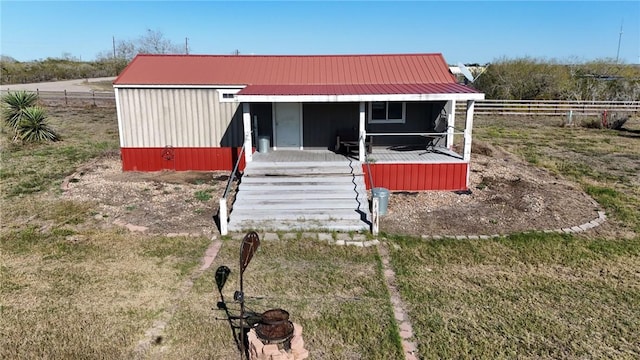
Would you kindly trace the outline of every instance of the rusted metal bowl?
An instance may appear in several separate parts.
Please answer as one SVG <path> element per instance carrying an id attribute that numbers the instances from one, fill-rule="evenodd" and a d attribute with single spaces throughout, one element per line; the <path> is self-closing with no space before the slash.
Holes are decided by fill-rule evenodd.
<path id="1" fill-rule="evenodd" d="M 294 329 L 293 323 L 287 320 L 287 321 L 277 324 L 273 325 L 261 323 L 256 326 L 255 330 L 258 337 L 261 340 L 266 344 L 280 344 L 285 343 L 286 348 L 287 342 L 291 339 L 293 335 Z"/>
<path id="2" fill-rule="evenodd" d="M 268 325 L 276 325 L 288 322 L 289 318 L 289 313 L 282 309 L 271 309 L 262 313 L 261 318 L 261 323 Z"/>

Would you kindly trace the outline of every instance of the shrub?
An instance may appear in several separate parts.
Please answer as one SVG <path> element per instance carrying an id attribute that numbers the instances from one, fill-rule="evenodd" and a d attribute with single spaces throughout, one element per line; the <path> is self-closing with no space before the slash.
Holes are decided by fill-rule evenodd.
<path id="1" fill-rule="evenodd" d="M 43 108 L 36 106 L 34 107 L 29 107 L 23 110 L 22 118 L 17 129 L 17 136 L 23 141 L 29 142 L 50 141 L 56 141 L 60 140 L 59 135 L 46 123 L 46 114 Z"/>
<path id="2" fill-rule="evenodd" d="M 59 135 L 48 124 L 46 120 L 46 113 L 44 109 L 35 105 L 38 99 L 37 93 L 24 91 L 17 91 L 8 93 L 2 97 L 2 116 L 4 121 L 12 130 L 14 140 L 21 140 L 27 142 L 50 141 L 56 141 L 60 140 Z"/>
<path id="3" fill-rule="evenodd" d="M 2 97 L 2 117 L 6 124 L 15 132 L 19 126 L 25 109 L 33 106 L 36 104 L 38 97 L 36 93 L 24 91 L 16 91 L 14 92 L 9 92 Z"/>

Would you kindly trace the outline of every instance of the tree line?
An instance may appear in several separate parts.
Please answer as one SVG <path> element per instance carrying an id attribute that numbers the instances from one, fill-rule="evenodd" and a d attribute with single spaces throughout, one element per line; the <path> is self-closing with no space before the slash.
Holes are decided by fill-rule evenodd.
<path id="1" fill-rule="evenodd" d="M 7 55 L 0 56 L 0 83 L 5 84 L 32 83 L 39 82 L 65 80 L 100 77 L 117 76 L 137 54 L 147 53 L 152 54 L 177 54 L 189 52 L 187 48 L 171 41 L 160 31 L 148 29 L 145 34 L 137 38 L 114 41 L 112 49 L 102 51 L 96 55 L 96 61 L 82 61 L 65 53 L 61 58 L 53 58 L 24 62 L 20 62 Z"/>
<path id="2" fill-rule="evenodd" d="M 562 64 L 557 61 L 528 58 L 509 59 L 503 58 L 488 65 L 472 86 L 485 93 L 487 99 L 516 100 L 573 100 L 596 101 L 640 101 L 640 65 L 621 64 L 607 59 L 580 63 Z"/>

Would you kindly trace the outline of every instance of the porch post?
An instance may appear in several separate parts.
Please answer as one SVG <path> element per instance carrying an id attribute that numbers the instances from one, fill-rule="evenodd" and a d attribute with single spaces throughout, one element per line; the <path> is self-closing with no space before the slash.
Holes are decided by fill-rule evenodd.
<path id="1" fill-rule="evenodd" d="M 359 107 L 359 154 L 358 159 L 360 162 L 364 162 L 366 153 L 365 144 L 366 137 L 365 120 L 365 102 L 360 102 Z"/>
<path id="2" fill-rule="evenodd" d="M 451 150 L 454 142 L 455 118 L 456 100 L 449 100 L 446 105 L 445 108 L 448 117 L 447 121 L 448 123 L 446 141 L 446 147 Z"/>
<path id="3" fill-rule="evenodd" d="M 469 185 L 470 175 L 470 162 L 472 139 L 473 116 L 475 101 L 473 100 L 467 100 L 466 115 L 466 119 L 464 133 L 464 153 L 463 158 L 466 163 L 467 161 L 467 175 L 466 180 L 467 186 Z"/>
<path id="4" fill-rule="evenodd" d="M 248 163 L 252 161 L 252 145 L 251 128 L 250 103 L 242 103 L 243 115 L 243 122 L 244 134 L 245 162 Z"/>

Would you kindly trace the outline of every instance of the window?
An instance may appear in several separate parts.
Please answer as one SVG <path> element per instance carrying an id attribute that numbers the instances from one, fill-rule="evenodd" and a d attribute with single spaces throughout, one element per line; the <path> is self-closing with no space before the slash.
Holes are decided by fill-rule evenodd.
<path id="1" fill-rule="evenodd" d="M 369 102 L 369 123 L 404 123 L 405 121 L 406 106 L 405 102 Z"/>
<path id="2" fill-rule="evenodd" d="M 236 93 L 237 93 L 242 89 L 218 89 L 217 91 L 219 95 L 219 101 L 222 102 L 236 102 Z"/>

